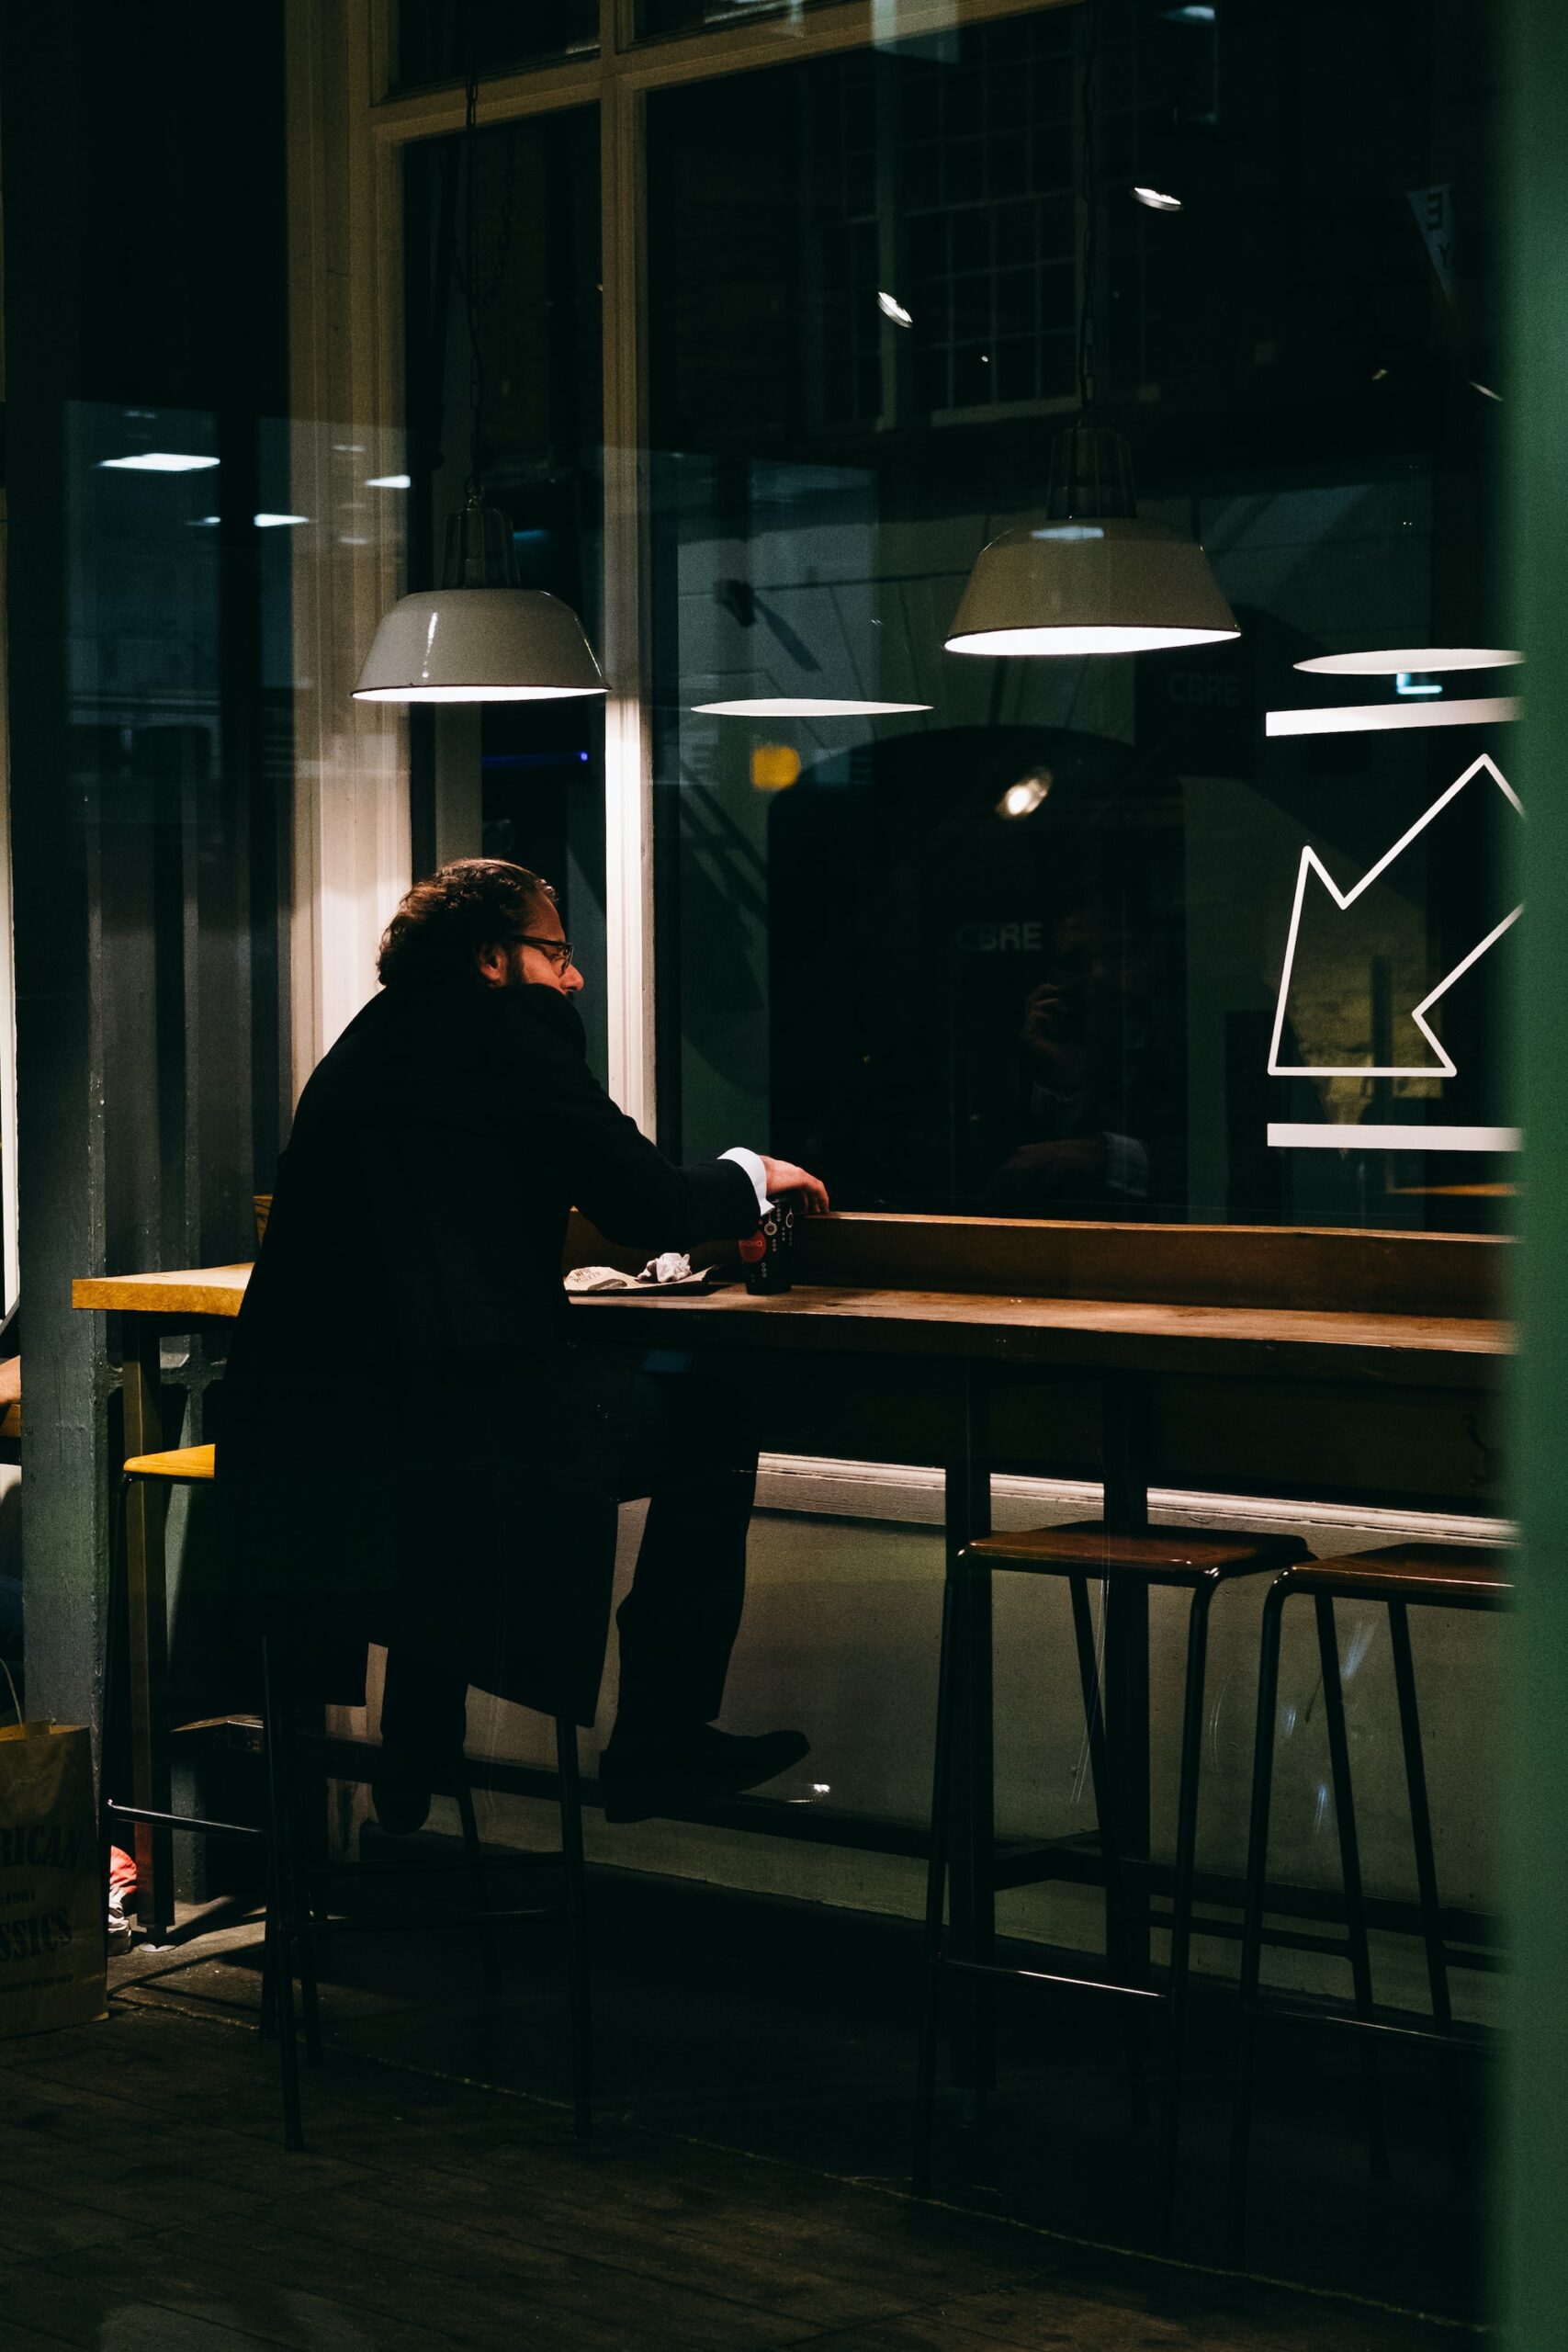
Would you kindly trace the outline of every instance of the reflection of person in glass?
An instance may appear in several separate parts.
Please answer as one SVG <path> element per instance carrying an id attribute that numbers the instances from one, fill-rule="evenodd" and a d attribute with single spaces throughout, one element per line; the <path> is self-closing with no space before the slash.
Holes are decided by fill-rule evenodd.
<path id="1" fill-rule="evenodd" d="M 1028 995 L 1018 1041 L 1027 1135 L 992 1177 L 984 1198 L 987 1210 L 1005 1216 L 1056 1216 L 1102 1205 L 1110 1215 L 1136 1215 L 1152 1190 L 1147 1120 L 1137 1112 L 1148 1056 L 1142 1006 L 1145 965 L 1120 925 L 1109 924 L 1096 910 L 1081 906 L 1067 909 L 1051 926 L 1053 971 Z"/>

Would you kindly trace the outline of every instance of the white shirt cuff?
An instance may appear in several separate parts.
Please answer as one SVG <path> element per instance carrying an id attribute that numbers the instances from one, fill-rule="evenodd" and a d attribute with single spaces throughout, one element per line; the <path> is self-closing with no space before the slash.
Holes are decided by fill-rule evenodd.
<path id="1" fill-rule="evenodd" d="M 749 1148 L 738 1147 L 730 1148 L 717 1155 L 722 1159 L 733 1161 L 741 1167 L 751 1181 L 756 1195 L 759 1215 L 764 1214 L 772 1204 L 768 1196 L 765 1170 L 761 1158 Z"/>
<path id="2" fill-rule="evenodd" d="M 1138 1139 L 1105 1131 L 1106 1158 L 1105 1181 L 1108 1190 L 1131 1197 L 1145 1198 L 1149 1192 L 1150 1168 L 1146 1147 Z"/>

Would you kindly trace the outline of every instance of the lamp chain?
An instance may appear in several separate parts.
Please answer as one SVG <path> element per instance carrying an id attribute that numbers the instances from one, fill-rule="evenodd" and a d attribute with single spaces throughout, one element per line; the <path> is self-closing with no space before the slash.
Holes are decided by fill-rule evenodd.
<path id="1" fill-rule="evenodd" d="M 1084 0 L 1080 64 L 1080 200 L 1082 210 L 1081 278 L 1077 370 L 1079 403 L 1086 423 L 1093 411 L 1095 396 L 1095 304 L 1098 242 L 1097 70 L 1100 33 L 1100 0 Z"/>

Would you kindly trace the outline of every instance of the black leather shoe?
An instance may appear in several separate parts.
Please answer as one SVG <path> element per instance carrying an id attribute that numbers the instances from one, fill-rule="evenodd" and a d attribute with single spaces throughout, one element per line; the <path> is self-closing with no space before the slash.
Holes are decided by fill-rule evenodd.
<path id="1" fill-rule="evenodd" d="M 615 1732 L 601 1757 L 597 1774 L 605 1820 L 614 1823 L 645 1819 L 706 1797 L 739 1793 L 771 1780 L 807 1757 L 811 1744 L 803 1733 L 789 1728 L 750 1736 L 726 1734 L 705 1724 L 687 1732 L 659 1736 Z"/>

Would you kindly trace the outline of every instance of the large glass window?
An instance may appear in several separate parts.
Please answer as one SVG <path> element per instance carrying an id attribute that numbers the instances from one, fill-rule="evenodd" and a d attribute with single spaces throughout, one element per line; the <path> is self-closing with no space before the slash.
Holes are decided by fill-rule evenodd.
<path id="1" fill-rule="evenodd" d="M 595 53 L 598 40 L 598 0 L 395 0 L 394 85 L 400 91 L 463 81 L 470 71 L 491 76 L 531 65 Z"/>
<path id="2" fill-rule="evenodd" d="M 1509 671 L 1414 664 L 1427 648 L 1506 648 L 1492 601 L 1499 391 L 1491 255 L 1493 80 L 1483 22 L 1396 6 L 1197 9 L 1107 0 L 1095 81 L 1099 170 L 1084 204 L 1079 9 L 1063 9 L 652 94 L 648 111 L 660 1133 L 688 1154 L 754 1136 L 823 1170 L 840 1205 L 932 1212 L 1451 1227 L 1495 1220 L 1512 1162 L 1494 1016 L 1507 941 Z M 1044 508 L 1053 435 L 1072 418 L 1085 294 L 1104 418 L 1130 436 L 1143 512 L 1203 542 L 1241 630 L 1236 642 L 1129 656 L 1020 660 L 948 654 L 943 642 L 980 547 Z M 1303 660 L 1404 648 L 1412 664 L 1360 676 L 1303 672 Z M 1086 282 L 1082 234 L 1092 211 L 1099 264 Z"/>
<path id="3" fill-rule="evenodd" d="M 473 267 L 477 333 L 471 348 L 464 290 L 468 250 L 465 142 L 461 137 L 412 147 L 408 156 L 410 576 L 416 584 L 439 579 L 446 520 L 457 512 L 477 463 L 488 502 L 508 516 L 520 585 L 549 590 L 578 611 L 594 645 L 601 644 L 604 493 L 598 133 L 595 110 L 575 109 L 510 124 L 475 138 Z M 567 930 L 591 976 L 604 966 L 604 704 L 592 699 L 480 705 L 412 715 L 416 864 L 426 867 L 437 854 L 501 854 L 534 867 L 556 885 Z M 595 1065 L 603 1075 L 606 1056 L 604 994 L 596 988 L 581 1002 Z"/>
<path id="4" fill-rule="evenodd" d="M 288 784 L 292 760 L 291 538 L 322 524 L 290 511 L 289 431 L 284 421 L 177 408 L 79 402 L 67 408 L 68 777 L 102 836 L 99 915 L 107 971 L 102 1014 L 106 1063 L 138 1080 L 108 1091 L 104 1108 L 107 1249 L 112 1264 L 226 1262 L 252 1247 L 254 1195 L 273 1185 L 286 1111 L 280 944 L 287 925 Z"/>

